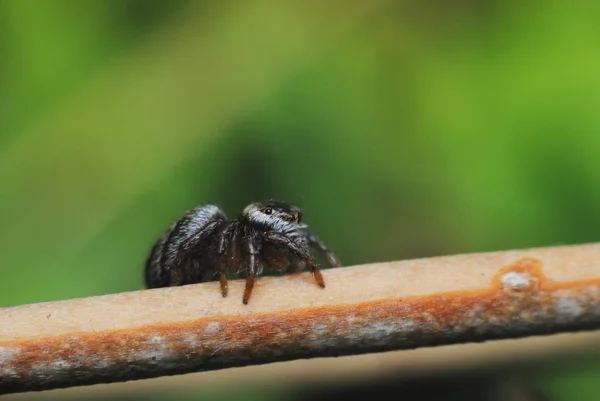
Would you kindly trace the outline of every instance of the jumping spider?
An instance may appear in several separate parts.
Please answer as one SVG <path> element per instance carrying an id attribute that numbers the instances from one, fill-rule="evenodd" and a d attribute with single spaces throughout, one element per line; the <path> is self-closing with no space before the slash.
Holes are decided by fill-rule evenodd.
<path id="1" fill-rule="evenodd" d="M 261 275 L 264 265 L 282 272 L 299 272 L 308 267 L 320 287 L 325 288 L 325 283 L 317 264 L 311 255 L 311 248 L 318 250 L 332 267 L 340 266 L 339 260 L 318 238 L 314 236 L 302 222 L 302 214 L 299 209 L 284 202 L 270 200 L 263 203 L 253 203 L 245 207 L 238 219 L 228 220 L 222 211 L 215 205 L 200 205 L 189 211 L 170 227 L 155 244 L 146 262 L 145 279 L 148 288 L 176 286 L 215 280 L 218 273 L 222 295 L 227 297 L 228 287 L 226 274 L 228 270 L 235 274 L 244 273 L 247 279 L 242 303 L 247 304 L 250 298 L 256 275 Z"/>

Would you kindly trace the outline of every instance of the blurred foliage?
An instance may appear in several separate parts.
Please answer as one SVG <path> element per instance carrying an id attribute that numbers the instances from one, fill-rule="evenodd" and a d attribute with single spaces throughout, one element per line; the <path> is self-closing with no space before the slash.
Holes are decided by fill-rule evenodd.
<path id="1" fill-rule="evenodd" d="M 5 306 L 139 289 L 142 285 L 142 265 L 151 244 L 184 210 L 202 202 L 215 202 L 233 217 L 248 202 L 272 197 L 287 199 L 303 207 L 308 224 L 349 264 L 447 254 L 598 241 L 599 233 L 600 170 L 596 159 L 600 149 L 600 67 L 598 5 L 554 1 L 527 3 L 514 1 L 322 2 L 76 1 L 2 0 L 0 4 L 0 247 L 2 258 L 0 305 Z"/>

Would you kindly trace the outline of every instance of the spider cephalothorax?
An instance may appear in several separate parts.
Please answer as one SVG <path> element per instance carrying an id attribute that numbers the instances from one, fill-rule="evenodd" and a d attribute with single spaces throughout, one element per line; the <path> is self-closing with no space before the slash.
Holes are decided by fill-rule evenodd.
<path id="1" fill-rule="evenodd" d="M 243 298 L 243 303 L 248 303 L 254 284 L 255 276 L 261 274 L 264 266 L 284 272 L 298 272 L 307 267 L 314 276 L 318 285 L 324 288 L 325 284 L 316 262 L 311 255 L 311 248 L 318 250 L 331 266 L 340 266 L 338 259 L 318 238 L 314 236 L 302 222 L 302 214 L 299 209 L 284 202 L 270 200 L 263 203 L 253 203 L 244 208 L 239 218 L 234 220 L 228 220 L 222 211 L 215 205 L 201 205 L 187 212 L 165 232 L 152 249 L 146 263 L 145 275 L 147 287 L 151 288 L 182 285 L 214 280 L 219 277 L 222 295 L 226 297 L 228 290 L 226 272 L 246 275 L 246 285 Z"/>

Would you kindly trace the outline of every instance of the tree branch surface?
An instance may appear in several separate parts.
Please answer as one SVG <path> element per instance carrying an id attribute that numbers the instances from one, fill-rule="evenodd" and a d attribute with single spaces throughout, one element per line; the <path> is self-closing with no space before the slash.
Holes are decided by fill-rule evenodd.
<path id="1" fill-rule="evenodd" d="M 600 244 L 581 245 L 451 256 L 364 265 L 325 270 L 326 289 L 317 287 L 309 274 L 259 278 L 248 306 L 242 304 L 243 280 L 231 280 L 228 298 L 221 298 L 218 282 L 133 292 L 0 309 L 0 394 L 129 380 L 305 358 L 347 355 L 583 330 L 600 329 Z"/>

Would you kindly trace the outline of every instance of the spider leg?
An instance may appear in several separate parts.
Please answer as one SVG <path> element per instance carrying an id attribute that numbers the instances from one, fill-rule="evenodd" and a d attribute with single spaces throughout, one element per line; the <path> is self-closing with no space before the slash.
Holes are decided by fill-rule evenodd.
<path id="1" fill-rule="evenodd" d="M 242 238 L 242 249 L 244 262 L 247 267 L 247 273 L 246 284 L 243 299 L 243 304 L 248 304 L 254 285 L 256 273 L 261 271 L 261 263 L 257 248 L 252 237 L 247 236 L 247 237 Z"/>
<path id="2" fill-rule="evenodd" d="M 319 269 L 317 264 L 312 257 L 313 256 L 309 256 L 307 260 L 307 262 L 309 270 L 313 275 L 317 283 L 321 288 L 325 288 L 325 283 L 322 275 Z"/>
<path id="3" fill-rule="evenodd" d="M 297 258 L 305 262 L 315 279 L 315 280 L 320 287 L 324 288 L 325 286 L 324 280 L 316 262 L 312 257 L 308 250 L 297 244 L 288 237 L 287 236 L 274 231 L 268 231 L 264 237 L 264 241 L 273 244 L 286 247 Z"/>
<path id="4" fill-rule="evenodd" d="M 310 231 L 306 230 L 306 237 L 308 241 L 309 246 L 317 250 L 327 261 L 331 267 L 337 267 L 341 265 L 341 263 L 335 254 L 327 248 L 327 246 L 314 235 Z"/>
<path id="5" fill-rule="evenodd" d="M 283 248 L 278 245 L 271 242 L 263 242 L 260 254 L 262 263 L 267 267 L 275 270 L 281 274 L 289 270 L 292 265 L 292 261 L 296 259 L 287 249 Z"/>
<path id="6" fill-rule="evenodd" d="M 240 228 L 236 221 L 232 225 L 226 252 L 226 264 L 229 268 L 232 273 L 237 274 L 241 271 L 241 249 Z"/>
<path id="7" fill-rule="evenodd" d="M 222 270 L 220 273 L 220 280 L 219 278 L 221 291 L 223 297 L 226 297 L 228 294 L 228 283 L 226 275 Z"/>
<path id="8" fill-rule="evenodd" d="M 227 262 L 227 250 L 228 244 L 230 240 L 232 231 L 232 226 L 230 226 L 220 232 L 218 236 L 217 249 L 218 255 L 216 259 L 215 265 L 216 271 L 219 275 L 220 287 L 222 296 L 226 297 L 228 293 L 228 283 L 226 274 Z"/>

